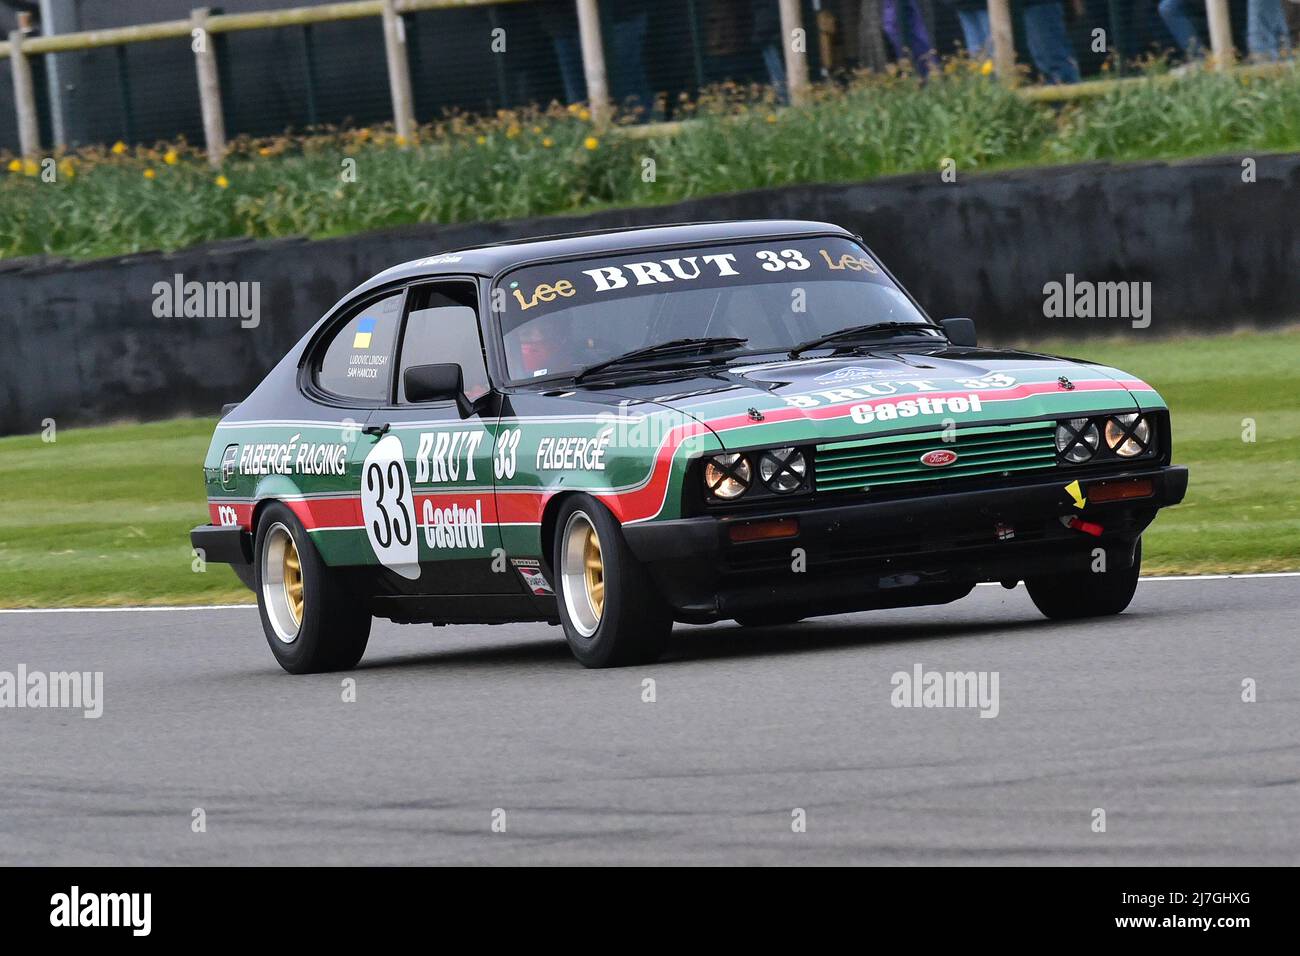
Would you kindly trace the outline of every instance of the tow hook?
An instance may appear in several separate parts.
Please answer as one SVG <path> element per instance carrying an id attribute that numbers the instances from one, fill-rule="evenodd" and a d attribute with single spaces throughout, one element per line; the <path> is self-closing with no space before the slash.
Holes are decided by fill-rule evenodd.
<path id="1" fill-rule="evenodd" d="M 1060 516 L 1060 521 L 1065 527 L 1085 533 L 1095 537 L 1099 537 L 1103 534 L 1104 530 L 1103 526 L 1093 522 L 1085 521 L 1076 515 Z"/>

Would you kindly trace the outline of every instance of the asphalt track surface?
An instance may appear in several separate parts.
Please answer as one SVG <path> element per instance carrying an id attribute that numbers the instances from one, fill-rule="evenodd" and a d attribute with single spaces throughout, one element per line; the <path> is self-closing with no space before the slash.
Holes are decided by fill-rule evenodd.
<path id="1" fill-rule="evenodd" d="M 0 615 L 0 670 L 103 670 L 105 706 L 98 721 L 67 710 L 0 709 L 0 864 L 846 863 L 1011 864 L 1300 864 L 1300 577 L 1143 582 L 1128 614 L 1106 620 L 1054 625 L 1039 617 L 1024 591 L 983 586 L 955 605 L 834 617 L 769 629 L 678 627 L 670 657 L 650 667 L 588 672 L 572 661 L 557 629 L 539 625 L 439 628 L 377 624 L 356 679 L 356 703 L 342 702 L 342 674 L 291 678 L 275 666 L 252 609 Z M 990 720 L 971 709 L 907 709 L 891 706 L 892 673 L 924 669 L 999 672 L 999 714 Z M 1241 701 L 1243 678 L 1257 680 L 1257 702 Z M 193 808 L 206 811 L 207 833 L 191 832 Z M 793 809 L 806 810 L 807 832 L 792 832 Z M 1106 832 L 1093 832 L 1094 807 L 1106 810 Z M 656 702 L 641 700 L 646 678 L 655 680 Z M 505 811 L 505 833 L 491 830 L 496 808 Z"/>

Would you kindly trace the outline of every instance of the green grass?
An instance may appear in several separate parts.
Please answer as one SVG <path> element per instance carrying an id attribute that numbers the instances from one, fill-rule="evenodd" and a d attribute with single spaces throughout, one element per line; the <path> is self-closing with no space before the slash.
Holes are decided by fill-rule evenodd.
<path id="1" fill-rule="evenodd" d="M 127 150 L 89 149 L 63 159 L 55 182 L 43 182 L 38 165 L 0 156 L 0 258 L 47 253 L 81 259 L 180 247 L 223 238 L 327 237 L 416 223 L 455 223 L 589 211 L 604 207 L 652 205 L 754 188 L 806 183 L 860 181 L 895 173 L 938 173 L 943 159 L 954 160 L 959 176 L 983 170 L 1095 160 L 1175 159 L 1203 155 L 1300 150 L 1300 69 L 1259 76 L 1200 73 L 1166 83 L 1150 79 L 1059 108 L 1026 99 L 957 60 L 925 85 L 909 76 L 863 77 L 846 87 L 822 87 L 809 107 L 776 109 L 769 91 L 720 88 L 685 109 L 696 120 L 671 133 L 593 135 L 592 126 L 574 109 L 522 110 L 483 119 L 457 118 L 422 128 L 417 144 L 400 144 L 385 130 L 320 131 L 308 136 L 237 142 L 220 184 L 195 150 L 181 144 Z M 355 182 L 343 166 L 355 159 Z"/>
<path id="2" fill-rule="evenodd" d="M 188 530 L 207 520 L 201 467 L 215 422 L 211 420 L 179 420 L 170 422 L 57 431 L 55 443 L 45 443 L 39 434 L 0 439 L 0 607 L 242 602 L 252 599 L 226 565 L 209 565 L 204 573 L 193 572 Z"/>
<path id="3" fill-rule="evenodd" d="M 251 599 L 227 567 L 211 564 L 203 574 L 192 571 L 188 530 L 206 520 L 201 465 L 214 422 L 208 420 L 180 420 L 161 423 L 60 431 L 51 445 L 35 435 L 0 438 L 0 607 L 244 602 Z M 1034 342 L 1032 347 L 1112 364 L 1145 379 L 1159 389 L 1172 408 L 1176 462 L 1191 466 L 1191 481 L 1186 503 L 1161 513 L 1145 538 L 1146 571 L 1177 573 L 1300 569 L 1300 332 L 1291 331 L 1200 338 Z M 1242 442 L 1243 419 L 1255 421 L 1256 442 Z"/>

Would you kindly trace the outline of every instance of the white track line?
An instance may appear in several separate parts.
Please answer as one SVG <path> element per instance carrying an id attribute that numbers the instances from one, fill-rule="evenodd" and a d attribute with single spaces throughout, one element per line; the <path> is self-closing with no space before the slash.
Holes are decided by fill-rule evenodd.
<path id="1" fill-rule="evenodd" d="M 1190 581 L 1250 579 L 1300 577 L 1300 572 L 1264 572 L 1258 573 L 1188 575 L 1144 576 L 1140 578 L 1140 582 L 1167 582 Z M 992 586 L 1001 587 L 1000 582 L 979 582 L 977 586 Z"/>
<path id="2" fill-rule="evenodd" d="M 0 609 L 0 614 L 100 613 L 206 611 L 256 608 L 257 604 L 226 604 L 220 605 L 154 606 L 84 607 L 25 609 Z M 1300 572 L 1272 572 L 1264 573 L 1153 576 L 1140 578 L 1141 582 L 1165 582 L 1300 577 Z M 980 586 L 1000 587 L 999 582 L 980 582 Z"/>
<path id="3" fill-rule="evenodd" d="M 133 612 L 165 612 L 202 611 L 257 608 L 257 604 L 226 604 L 220 605 L 158 606 L 85 607 L 22 609 L 0 609 L 0 614 L 42 614 L 65 613 L 110 613 Z"/>

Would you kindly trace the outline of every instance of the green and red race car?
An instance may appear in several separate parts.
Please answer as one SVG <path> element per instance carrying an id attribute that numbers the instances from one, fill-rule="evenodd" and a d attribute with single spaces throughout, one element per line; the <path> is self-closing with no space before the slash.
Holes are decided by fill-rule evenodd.
<path id="1" fill-rule="evenodd" d="M 1160 508 L 1183 500 L 1187 469 L 1172 465 L 1169 410 L 1154 389 L 1124 372 L 1080 360 L 977 347 L 970 319 L 932 321 L 858 238 L 835 225 L 790 220 L 670 226 L 543 239 L 450 252 L 395 267 L 364 283 L 335 306 L 216 428 L 205 465 L 211 524 L 194 529 L 191 542 L 211 561 L 228 562 L 256 593 L 267 641 L 283 668 L 296 673 L 348 668 L 361 659 L 375 616 L 406 623 L 546 621 L 561 626 L 577 660 L 594 667 L 652 661 L 663 652 L 675 622 L 774 625 L 822 614 L 954 602 L 979 582 L 1025 583 L 1037 608 L 1054 618 L 1117 614 L 1132 600 L 1141 563 L 1141 535 Z"/>

